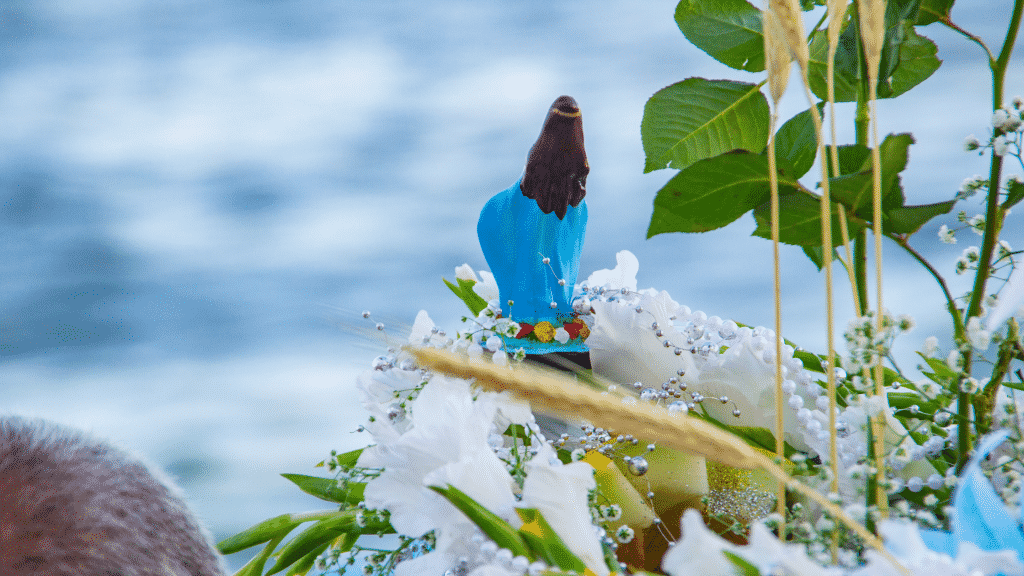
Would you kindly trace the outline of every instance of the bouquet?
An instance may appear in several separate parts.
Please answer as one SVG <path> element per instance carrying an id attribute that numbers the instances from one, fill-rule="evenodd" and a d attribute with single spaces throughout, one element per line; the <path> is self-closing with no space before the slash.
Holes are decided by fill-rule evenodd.
<path id="1" fill-rule="evenodd" d="M 357 381 L 368 419 L 357 428 L 373 438 L 367 447 L 323 460 L 328 477 L 285 474 L 302 490 L 333 505 L 327 510 L 274 517 L 220 543 L 222 553 L 263 546 L 239 575 L 363 572 L 368 575 L 530 576 L 541 574 L 858 574 L 1024 574 L 1024 536 L 1020 524 L 1023 435 L 1015 392 L 1022 389 L 1024 272 L 1014 267 L 1019 253 L 998 237 L 1013 207 L 1024 198 L 1023 179 L 1002 174 L 1007 164 L 1022 166 L 1024 101 L 1003 102 L 1003 83 L 1024 8 L 1024 0 L 1015 0 L 1002 49 L 994 56 L 982 40 L 952 23 L 950 0 L 829 0 L 817 25 L 807 35 L 801 14 L 814 4 L 771 0 L 762 11 L 744 0 L 682 0 L 674 17 L 688 40 L 728 67 L 768 75 L 760 84 L 691 78 L 660 90 L 646 104 L 642 129 L 648 169 L 679 169 L 657 194 L 648 235 L 717 229 L 752 211 L 758 225 L 753 234 L 772 240 L 776 265 L 776 326 L 756 327 L 680 305 L 665 291 L 637 288 L 638 261 L 629 251 L 617 253 L 615 266 L 576 282 L 585 215 L 586 161 L 578 106 L 566 95 L 554 102 L 521 181 L 489 202 L 481 217 L 480 236 L 491 272 L 459 266 L 448 286 L 469 309 L 459 330 L 444 330 L 421 310 L 404 346 L 388 348 Z M 987 138 L 967 137 L 965 149 L 991 157 L 990 174 L 968 178 L 947 202 L 910 205 L 900 180 L 914 138 L 892 133 L 879 142 L 873 111 L 876 98 L 896 98 L 929 77 L 939 65 L 934 44 L 916 30 L 934 24 L 949 27 L 985 50 L 991 60 L 994 107 Z M 895 243 L 930 273 L 953 325 L 952 342 L 927 338 L 915 376 L 899 367 L 890 351 L 915 322 L 883 306 L 882 242 Z M 797 245 L 817 265 L 825 281 L 827 339 L 820 348 L 805 349 L 782 338 L 778 286 L 778 245 Z M 954 245 L 961 230 L 978 232 L 982 244 L 966 248 L 952 273 L 974 275 L 971 291 L 954 297 L 939 270 L 911 244 L 929 221 L 939 218 L 938 240 Z M 856 102 L 856 143 L 826 146 L 822 111 L 837 101 Z M 843 269 L 855 302 L 842 353 L 834 349 L 833 269 Z M 794 64 L 811 106 L 778 127 L 775 113 Z M 561 227 L 557 241 L 495 233 L 507 213 Z M 955 206 L 980 194 L 985 213 L 949 217 Z M 875 302 L 869 302 L 868 255 L 873 249 Z M 800 182 L 817 162 L 822 168 L 816 187 Z M 557 369 L 543 370 L 528 360 L 542 357 Z M 572 363 L 584 352 L 589 366 Z"/>

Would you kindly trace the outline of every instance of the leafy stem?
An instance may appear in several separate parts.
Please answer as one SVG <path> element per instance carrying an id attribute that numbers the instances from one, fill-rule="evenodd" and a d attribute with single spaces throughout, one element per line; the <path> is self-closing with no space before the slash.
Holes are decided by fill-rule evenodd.
<path id="1" fill-rule="evenodd" d="M 980 315 L 981 305 L 984 298 L 993 255 L 1001 226 L 1002 211 L 999 202 L 999 195 L 1003 157 L 992 152 L 986 210 L 985 232 L 971 297 L 964 321 Z M 989 61 L 992 73 L 993 111 L 1003 106 L 1003 90 L 1006 71 L 1019 28 L 1024 7 L 1024 0 L 1015 0 L 1014 7 L 1003 46 L 997 59 Z M 958 411 L 961 418 L 958 427 L 958 448 L 959 458 L 956 471 L 960 472 L 968 460 L 970 448 L 970 435 L 966 425 L 970 403 L 969 393 L 958 391 Z M 968 349 L 964 356 L 964 374 L 970 376 L 972 367 L 972 351 Z M 993 396 L 998 389 L 999 381 L 991 383 Z M 994 136 L 999 136 L 1003 130 L 997 128 Z"/>
<path id="2" fill-rule="evenodd" d="M 994 59 L 988 47 L 981 38 L 963 29 L 957 25 L 947 16 L 944 15 L 938 18 L 938 22 L 958 33 L 964 36 L 971 41 L 979 45 L 986 53 L 991 64 Z"/>

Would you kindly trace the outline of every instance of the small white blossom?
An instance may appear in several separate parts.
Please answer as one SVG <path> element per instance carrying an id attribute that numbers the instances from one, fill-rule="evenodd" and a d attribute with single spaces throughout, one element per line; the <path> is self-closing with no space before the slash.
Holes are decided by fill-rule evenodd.
<path id="1" fill-rule="evenodd" d="M 1024 108 L 1024 101 L 1021 96 L 1015 96 L 1011 101 L 1012 106 L 1018 110 Z"/>
<path id="2" fill-rule="evenodd" d="M 1008 143 L 1005 135 L 1000 135 L 993 139 L 993 153 L 997 156 L 1003 156 L 1006 154 L 1008 147 Z"/>
<path id="3" fill-rule="evenodd" d="M 560 343 L 565 344 L 570 338 L 570 336 L 564 328 L 560 327 L 554 332 L 554 339 Z"/>
<path id="4" fill-rule="evenodd" d="M 970 263 L 977 263 L 980 257 L 980 252 L 977 246 L 971 246 L 963 251 L 962 255 L 962 259 L 963 259 Z"/>
<path id="5" fill-rule="evenodd" d="M 497 336 L 490 336 L 485 343 L 487 349 L 492 352 L 496 352 L 500 350 L 503 346 L 503 342 L 501 338 Z"/>
<path id="6" fill-rule="evenodd" d="M 982 175 L 976 175 L 965 179 L 962 183 L 955 198 L 958 200 L 966 199 L 976 194 L 979 189 L 987 185 L 988 181 Z"/>
<path id="7" fill-rule="evenodd" d="M 962 359 L 958 350 L 952 350 L 947 357 L 946 362 L 947 365 L 950 369 L 959 371 L 961 364 Z"/>
<path id="8" fill-rule="evenodd" d="M 971 227 L 974 232 L 980 236 L 984 234 L 985 224 L 985 219 L 983 215 L 979 214 L 966 220 L 967 224 Z"/>
<path id="9" fill-rule="evenodd" d="M 970 151 L 977 150 L 981 145 L 981 143 L 975 135 L 971 134 L 965 139 L 964 143 L 964 147 L 966 151 Z"/>
<path id="10" fill-rule="evenodd" d="M 991 118 L 992 127 L 998 130 L 1005 130 L 1004 126 L 1010 121 L 1011 114 L 1006 110 L 1002 108 L 995 110 Z"/>
<path id="11" fill-rule="evenodd" d="M 934 336 L 930 336 L 925 339 L 924 343 L 924 347 L 922 352 L 925 356 L 930 358 L 935 356 L 938 351 L 938 338 Z"/>
<path id="12" fill-rule="evenodd" d="M 955 232 L 949 229 L 946 224 L 940 226 L 938 233 L 939 238 L 942 242 L 948 244 L 956 244 Z"/>
<path id="13" fill-rule="evenodd" d="M 1020 111 L 1005 107 L 995 111 L 992 118 L 993 127 L 1008 133 L 1017 131 L 1022 126 Z"/>
<path id="14" fill-rule="evenodd" d="M 973 347 L 980 349 L 985 349 L 989 346 L 991 339 L 991 332 L 982 328 L 981 322 L 979 317 L 971 317 L 966 327 L 967 335 L 968 340 Z"/>

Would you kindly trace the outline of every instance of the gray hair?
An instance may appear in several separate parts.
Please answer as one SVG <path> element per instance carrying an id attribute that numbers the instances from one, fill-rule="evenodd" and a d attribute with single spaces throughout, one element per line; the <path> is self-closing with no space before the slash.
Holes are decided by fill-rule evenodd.
<path id="1" fill-rule="evenodd" d="M 89 438 L 80 432 L 43 421 L 0 415 L 0 574 L 7 576 L 49 575 L 96 576 L 220 576 L 225 573 L 222 559 L 212 546 L 203 528 L 173 486 L 161 479 L 137 459 L 105 443 Z"/>

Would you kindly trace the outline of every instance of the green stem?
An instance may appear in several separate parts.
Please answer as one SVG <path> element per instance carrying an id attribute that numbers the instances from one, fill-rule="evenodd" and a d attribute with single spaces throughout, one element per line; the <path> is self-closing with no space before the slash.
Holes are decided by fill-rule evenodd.
<path id="1" fill-rule="evenodd" d="M 961 28 L 950 20 L 947 15 L 937 19 L 940 23 L 964 36 L 971 41 L 979 45 L 985 52 L 991 63 L 993 58 L 990 50 L 981 38 Z"/>
<path id="2" fill-rule="evenodd" d="M 857 287 L 856 285 L 860 307 L 858 315 L 862 317 L 866 315 L 868 308 L 867 279 L 867 249 L 866 230 L 854 236 L 854 242 L 853 263 Z"/>
<path id="3" fill-rule="evenodd" d="M 996 363 L 989 381 L 985 386 L 982 392 L 974 397 L 973 403 L 976 422 L 975 426 L 979 436 L 987 433 L 991 430 L 993 419 L 992 413 L 995 407 L 997 394 L 1003 379 L 1009 371 L 1009 367 L 1016 354 L 1019 327 L 1015 320 L 1011 318 L 1008 323 L 1008 329 L 1007 338 L 1001 343 Z"/>
<path id="4" fill-rule="evenodd" d="M 1001 178 L 1002 157 L 993 153 L 991 161 L 986 213 L 985 232 L 972 294 L 964 322 L 968 323 L 970 318 L 980 315 L 981 305 L 985 296 L 992 258 L 1001 226 L 1001 212 L 999 204 L 999 194 Z M 1003 106 L 1003 91 L 1006 71 L 1024 12 L 1024 0 L 1015 0 L 1014 7 L 1003 46 L 998 58 L 990 63 L 992 73 L 993 103 L 993 111 Z M 961 471 L 968 461 L 970 449 L 969 411 L 972 403 L 968 393 L 958 391 L 958 455 L 957 472 Z M 964 354 L 964 364 L 963 373 L 967 376 L 971 375 L 973 356 L 969 349 Z M 995 136 L 1001 135 L 1003 131 L 996 129 Z"/>
<path id="5" fill-rule="evenodd" d="M 959 338 L 964 336 L 964 324 L 953 298 L 944 279 L 934 267 L 919 253 L 914 248 L 909 245 L 907 237 L 890 234 L 886 235 L 895 242 L 912 256 L 923 266 L 927 269 L 939 285 L 946 300 L 947 307 L 954 322 L 955 335 Z"/>

